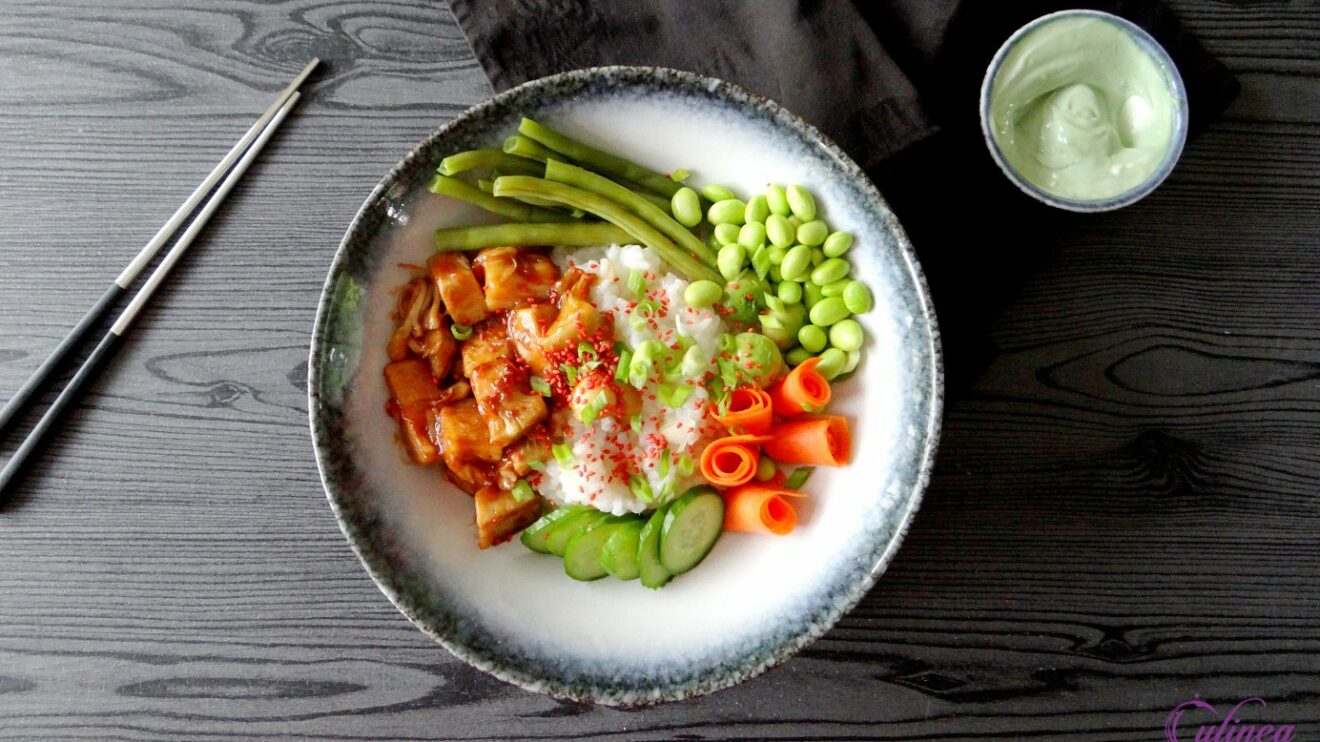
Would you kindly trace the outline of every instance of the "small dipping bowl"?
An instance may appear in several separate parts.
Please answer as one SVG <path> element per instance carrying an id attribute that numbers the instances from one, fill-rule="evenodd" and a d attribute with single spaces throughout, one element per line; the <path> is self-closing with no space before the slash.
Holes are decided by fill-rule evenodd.
<path id="1" fill-rule="evenodd" d="M 1096 10 L 1063 10 L 1037 18 L 1016 31 L 997 52 L 987 70 L 980 93 L 980 121 L 987 146 L 996 163 L 1020 190 L 1050 206 L 1077 212 L 1101 212 L 1128 206 L 1149 194 L 1169 175 L 1181 154 L 1187 133 L 1187 98 L 1182 78 L 1166 50 L 1143 29 L 1120 17 Z M 1070 31 L 1080 36 L 1061 40 Z M 1133 73 L 1131 79 L 1121 79 L 1125 71 Z"/>

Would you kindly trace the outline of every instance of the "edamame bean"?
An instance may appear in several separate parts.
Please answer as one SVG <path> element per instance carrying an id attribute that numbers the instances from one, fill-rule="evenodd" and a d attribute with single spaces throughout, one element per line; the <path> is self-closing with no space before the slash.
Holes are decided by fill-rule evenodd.
<path id="1" fill-rule="evenodd" d="M 768 206 L 771 212 L 776 215 L 787 216 L 791 210 L 785 192 L 781 186 L 772 183 L 768 185 L 765 194 Z"/>
<path id="2" fill-rule="evenodd" d="M 779 267 L 784 279 L 796 281 L 805 278 L 810 266 L 811 248 L 803 245 L 797 245 L 789 249 Z"/>
<path id="3" fill-rule="evenodd" d="M 766 197 L 758 194 L 750 198 L 747 202 L 745 209 L 744 218 L 746 223 L 764 223 L 769 215 L 770 211 Z"/>
<path id="4" fill-rule="evenodd" d="M 806 222 L 813 220 L 816 215 L 816 205 L 812 194 L 802 186 L 796 185 L 790 185 L 786 190 L 786 198 L 793 215 Z"/>
<path id="5" fill-rule="evenodd" d="M 768 251 L 769 258 L 772 264 L 777 266 L 782 264 L 783 260 L 787 253 L 785 248 L 772 245 Z"/>
<path id="6" fill-rule="evenodd" d="M 730 189 L 724 186 L 715 184 L 705 185 L 701 190 L 702 193 L 709 201 L 716 202 L 724 200 L 736 199 L 736 194 Z"/>
<path id="7" fill-rule="evenodd" d="M 823 263 L 826 259 L 822 251 L 818 248 L 813 248 L 811 252 L 811 264 L 813 268 Z"/>
<path id="8" fill-rule="evenodd" d="M 737 242 L 745 247 L 747 250 L 751 251 L 762 246 L 765 242 L 766 232 L 764 225 L 754 222 L 750 222 L 743 225 L 740 230 Z"/>
<path id="9" fill-rule="evenodd" d="M 765 221 L 766 233 L 772 244 L 785 249 L 794 244 L 795 232 L 787 218 L 779 214 L 771 214 Z"/>
<path id="10" fill-rule="evenodd" d="M 824 297 L 810 309 L 809 318 L 813 324 L 823 327 L 828 327 L 848 317 L 849 313 L 841 297 Z"/>
<path id="11" fill-rule="evenodd" d="M 714 202 L 707 213 L 708 220 L 713 224 L 731 224 L 740 225 L 744 222 L 745 203 L 737 199 L 731 198 Z"/>
<path id="12" fill-rule="evenodd" d="M 787 217 L 789 224 L 795 235 L 796 235 L 796 230 L 802 225 L 803 221 L 796 216 L 791 215 Z"/>
<path id="13" fill-rule="evenodd" d="M 828 336 L 826 331 L 820 327 L 813 324 L 802 326 L 798 332 L 798 340 L 802 347 L 811 353 L 818 353 L 825 349 L 828 342 Z"/>
<path id="14" fill-rule="evenodd" d="M 829 341 L 832 346 L 846 352 L 859 350 L 864 342 L 864 333 L 859 323 L 852 319 L 843 319 L 829 328 Z"/>
<path id="15" fill-rule="evenodd" d="M 788 364 L 792 366 L 797 366 L 814 355 L 800 346 L 792 349 L 785 355 L 785 359 Z"/>
<path id="16" fill-rule="evenodd" d="M 727 281 L 732 281 L 740 274 L 747 259 L 746 249 L 741 245 L 735 242 L 721 247 L 717 255 L 717 266 L 721 274 Z"/>
<path id="17" fill-rule="evenodd" d="M 804 302 L 808 308 L 814 307 L 818 303 L 824 298 L 821 287 L 813 283 L 807 282 L 803 284 Z"/>
<path id="18" fill-rule="evenodd" d="M 758 462 L 757 469 L 755 475 L 756 481 L 767 481 L 774 478 L 777 468 L 773 460 L 769 459 L 768 457 L 762 456 Z"/>
<path id="19" fill-rule="evenodd" d="M 715 226 L 714 235 L 717 241 L 720 246 L 736 243 L 740 235 L 740 226 L 731 224 L 719 224 Z"/>
<path id="20" fill-rule="evenodd" d="M 850 279 L 844 278 L 821 287 L 822 295 L 826 297 L 837 296 L 841 296 L 846 287 Z"/>
<path id="21" fill-rule="evenodd" d="M 689 187 L 684 187 L 675 192 L 671 200 L 671 212 L 675 220 L 684 226 L 691 228 L 699 224 L 702 219 L 700 200 L 696 191 Z"/>
<path id="22" fill-rule="evenodd" d="M 772 264 L 770 268 L 769 274 L 771 281 L 777 284 L 783 281 L 782 273 L 779 266 Z"/>
<path id="23" fill-rule="evenodd" d="M 844 288 L 842 297 L 848 310 L 854 314 L 862 314 L 870 310 L 873 304 L 873 298 L 868 288 L 861 281 L 853 280 Z"/>
<path id="24" fill-rule="evenodd" d="M 820 361 L 815 368 L 820 373 L 828 380 L 832 380 L 842 372 L 847 362 L 847 356 L 845 352 L 837 348 L 829 348 L 819 355 Z"/>
<path id="25" fill-rule="evenodd" d="M 860 362 L 862 354 L 860 350 L 847 352 L 847 361 L 842 372 L 845 374 L 851 373 L 856 369 Z"/>
<path id="26" fill-rule="evenodd" d="M 851 247 L 853 242 L 853 237 L 849 232 L 838 231 L 829 235 L 825 240 L 822 248 L 825 255 L 830 258 L 834 258 L 839 257 L 846 253 Z"/>
<path id="27" fill-rule="evenodd" d="M 812 220 L 804 223 L 796 230 L 796 238 L 799 243 L 815 247 L 823 244 L 829 233 L 828 227 L 824 221 L 818 220 Z"/>
<path id="28" fill-rule="evenodd" d="M 798 304 L 803 298 L 802 284 L 791 281 L 785 281 L 778 284 L 776 291 L 777 297 L 786 304 Z"/>
<path id="29" fill-rule="evenodd" d="M 811 275 L 812 282 L 822 286 L 826 286 L 842 279 L 848 275 L 851 269 L 851 265 L 845 258 L 828 258 L 814 268 Z"/>
<path id="30" fill-rule="evenodd" d="M 716 303 L 723 296 L 723 288 L 713 281 L 701 279 L 690 283 L 684 291 L 684 300 L 690 307 L 703 308 L 709 307 Z"/>

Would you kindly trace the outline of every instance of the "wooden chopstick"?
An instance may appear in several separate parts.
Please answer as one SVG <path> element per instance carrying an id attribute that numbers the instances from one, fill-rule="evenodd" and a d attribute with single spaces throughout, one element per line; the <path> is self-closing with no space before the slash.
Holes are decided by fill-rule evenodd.
<path id="1" fill-rule="evenodd" d="M 81 346 L 88 332 L 103 319 L 106 314 L 158 252 L 170 239 L 202 200 L 231 169 L 235 162 L 285 105 L 319 64 L 319 59 L 313 58 L 238 141 L 124 269 L 114 282 L 0 410 L 0 440 L 6 434 L 7 429 L 36 392 L 45 385 L 74 349 Z"/>
<path id="2" fill-rule="evenodd" d="M 61 418 L 80 398 L 85 388 L 118 349 L 139 313 L 187 250 L 214 213 L 301 97 L 295 89 L 271 116 L 212 195 L 104 336 L 90 355 L 0 471 L 0 506 L 4 503 L 27 469 L 30 459 L 45 441 Z"/>

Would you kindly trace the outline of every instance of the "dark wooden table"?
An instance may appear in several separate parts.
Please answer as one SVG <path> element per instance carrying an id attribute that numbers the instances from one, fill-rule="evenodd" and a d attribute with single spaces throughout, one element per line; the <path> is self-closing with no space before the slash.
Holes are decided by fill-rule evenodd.
<path id="1" fill-rule="evenodd" d="M 164 739 L 292 735 L 319 738 L 861 739 L 954 738 L 1160 739 L 1168 712 L 1197 693 L 1220 707 L 1257 695 L 1270 703 L 1241 713 L 1249 721 L 1297 724 L 1299 739 L 1320 735 L 1320 51 L 1320 9 L 1311 3 L 1175 2 L 1186 23 L 1238 74 L 1244 90 L 1225 117 L 1191 144 L 1173 178 L 1142 205 L 1040 237 L 1052 246 L 993 332 L 1003 352 L 972 389 L 950 404 L 936 476 L 907 541 L 874 592 L 822 640 L 782 667 L 750 683 L 694 702 L 632 712 L 563 704 L 498 682 L 458 662 L 407 623 L 372 585 L 336 527 L 317 478 L 306 425 L 306 350 L 318 293 L 340 234 L 373 184 L 418 139 L 490 92 L 466 42 L 438 2 L 6 0 L 0 7 L 0 396 L 12 391 L 308 56 L 322 56 L 331 67 L 240 186 L 29 480 L 19 505 L 0 516 L 0 738 Z"/>

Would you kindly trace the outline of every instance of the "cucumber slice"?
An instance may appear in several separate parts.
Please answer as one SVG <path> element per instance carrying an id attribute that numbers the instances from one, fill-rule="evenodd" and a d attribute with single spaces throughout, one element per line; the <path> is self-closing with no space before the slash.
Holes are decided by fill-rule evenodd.
<path id="1" fill-rule="evenodd" d="M 633 518 L 623 527 L 617 530 L 606 543 L 601 558 L 602 565 L 610 575 L 622 580 L 630 580 L 639 578 L 638 548 L 645 521 L 640 518 Z"/>
<path id="2" fill-rule="evenodd" d="M 691 489 L 670 505 L 665 516 L 661 532 L 659 557 L 663 568 L 676 575 L 689 571 L 703 560 L 721 535 L 725 512 L 723 499 L 711 488 L 699 486 Z"/>
<path id="3" fill-rule="evenodd" d="M 668 507 L 661 507 L 650 517 L 640 534 L 638 552 L 639 573 L 642 586 L 653 589 L 659 589 L 669 582 L 673 574 L 662 565 L 660 557 L 661 533 Z"/>
<path id="4" fill-rule="evenodd" d="M 608 574 L 602 563 L 602 553 L 605 545 L 619 529 L 628 525 L 630 518 L 610 515 L 594 521 L 571 538 L 564 553 L 564 568 L 567 575 L 578 581 L 589 581 L 601 578 Z"/>
<path id="5" fill-rule="evenodd" d="M 563 518 L 551 527 L 546 537 L 546 545 L 548 553 L 563 557 L 569 542 L 574 536 L 597 521 L 604 519 L 609 515 L 593 508 L 587 508 L 583 512 Z"/>
<path id="6" fill-rule="evenodd" d="M 522 544 L 532 551 L 544 554 L 549 553 L 547 542 L 551 527 L 566 517 L 588 511 L 587 506 L 577 505 L 559 507 L 543 516 L 527 528 L 522 531 L 520 538 Z"/>

